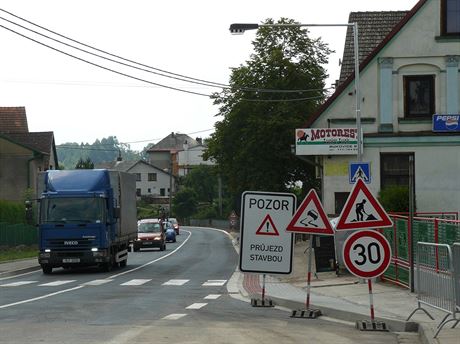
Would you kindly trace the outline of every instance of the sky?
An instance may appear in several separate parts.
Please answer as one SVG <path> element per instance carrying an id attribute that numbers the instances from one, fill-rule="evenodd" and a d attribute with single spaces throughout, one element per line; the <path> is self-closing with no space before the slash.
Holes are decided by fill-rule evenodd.
<path id="1" fill-rule="evenodd" d="M 284 17 L 305 24 L 346 24 L 351 11 L 410 10 L 418 0 L 392 0 L 380 1 L 358 0 L 325 0 L 321 1 L 301 0 L 234 0 L 230 1 L 208 0 L 180 1 L 127 0 L 2 0 L 0 8 L 0 106 L 25 106 L 30 132 L 53 131 L 57 146 L 68 142 L 90 143 L 108 136 L 116 136 L 120 142 L 129 144 L 132 150 L 141 150 L 150 143 L 155 143 L 173 132 L 188 134 L 192 137 L 208 137 L 213 131 L 215 122 L 223 118 L 217 116 L 219 110 L 208 96 L 220 89 L 150 73 L 174 74 L 221 84 L 228 84 L 231 69 L 245 63 L 253 52 L 252 42 L 255 38 L 255 31 L 249 31 L 242 35 L 230 35 L 229 30 L 230 23 L 260 23 L 268 18 L 278 19 Z M 346 27 L 313 27 L 309 29 L 312 38 L 320 37 L 335 53 L 330 55 L 327 69 L 329 77 L 325 86 L 330 86 L 340 75 L 339 61 L 342 57 Z M 59 40 L 102 55 L 101 53 L 67 40 L 26 22 L 23 19 L 87 45 L 144 65 L 143 70 L 133 69 L 74 49 L 15 25 L 11 21 Z M 28 37 L 54 48 L 44 46 L 22 36 Z"/>

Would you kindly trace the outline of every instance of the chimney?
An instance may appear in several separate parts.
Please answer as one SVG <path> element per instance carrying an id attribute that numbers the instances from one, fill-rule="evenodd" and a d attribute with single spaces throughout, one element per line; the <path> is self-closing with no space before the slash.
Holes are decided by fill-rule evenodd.
<path id="1" fill-rule="evenodd" d="M 116 161 L 118 162 L 122 161 L 121 151 L 119 149 L 118 152 L 119 153 L 117 158 Z"/>
<path id="2" fill-rule="evenodd" d="M 200 146 L 201 144 L 202 146 L 202 138 L 201 137 L 197 137 L 196 140 Z"/>

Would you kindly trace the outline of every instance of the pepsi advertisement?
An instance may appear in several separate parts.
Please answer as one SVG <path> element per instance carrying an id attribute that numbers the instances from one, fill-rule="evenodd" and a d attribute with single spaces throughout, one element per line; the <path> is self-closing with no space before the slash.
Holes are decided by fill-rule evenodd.
<path id="1" fill-rule="evenodd" d="M 433 114 L 433 132 L 460 132 L 460 114 L 456 114 L 442 115 L 435 114 L 434 116 Z"/>

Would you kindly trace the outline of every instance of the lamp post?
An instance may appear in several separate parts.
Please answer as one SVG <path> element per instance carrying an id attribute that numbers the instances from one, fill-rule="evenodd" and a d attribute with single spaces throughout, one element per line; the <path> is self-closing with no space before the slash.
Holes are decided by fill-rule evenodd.
<path id="1" fill-rule="evenodd" d="M 265 24 L 243 23 L 230 24 L 230 32 L 233 34 L 243 34 L 245 31 L 257 29 L 260 27 L 353 27 L 353 34 L 355 75 L 355 95 L 356 115 L 357 137 L 357 142 L 358 146 L 357 157 L 360 163 L 362 160 L 362 135 L 361 120 L 360 97 L 359 70 L 359 63 L 358 30 L 358 22 L 343 24 Z"/>

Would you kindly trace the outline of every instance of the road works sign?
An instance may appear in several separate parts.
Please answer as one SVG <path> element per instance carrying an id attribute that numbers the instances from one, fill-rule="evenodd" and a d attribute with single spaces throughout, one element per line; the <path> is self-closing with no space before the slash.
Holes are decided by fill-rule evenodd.
<path id="1" fill-rule="evenodd" d="M 377 277 L 384 273 L 390 264 L 391 250 L 388 240 L 379 232 L 371 230 L 362 230 L 354 233 L 347 238 L 343 246 L 343 258 L 345 265 L 349 271 L 357 277 L 369 279 Z"/>
<path id="2" fill-rule="evenodd" d="M 378 201 L 372 194 L 362 179 L 359 178 L 353 188 L 345 204 L 338 221 L 335 229 L 338 231 L 343 230 L 348 230 L 376 228 L 390 227 L 394 225 L 388 215 Z"/>
<path id="3" fill-rule="evenodd" d="M 334 235 L 334 232 L 315 190 L 311 189 L 297 210 L 294 216 L 285 231 L 292 232 L 307 233 L 325 235 Z"/>
<path id="4" fill-rule="evenodd" d="M 287 274 L 291 273 L 292 267 L 292 257 L 293 237 L 292 233 L 286 232 L 286 228 L 295 210 L 296 199 L 295 195 L 286 193 L 276 193 L 245 191 L 242 196 L 241 217 L 240 248 L 240 270 L 246 272 L 280 274 Z"/>

